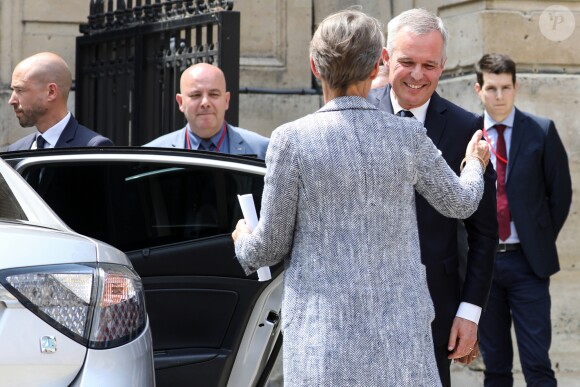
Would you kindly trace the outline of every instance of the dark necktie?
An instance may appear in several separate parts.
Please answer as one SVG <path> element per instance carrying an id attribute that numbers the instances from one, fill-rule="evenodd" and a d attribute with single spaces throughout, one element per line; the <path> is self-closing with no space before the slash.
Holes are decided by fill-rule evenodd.
<path id="1" fill-rule="evenodd" d="M 46 141 L 42 136 L 43 135 L 38 135 L 36 139 L 36 147 L 37 149 L 41 149 L 45 147 Z"/>
<path id="2" fill-rule="evenodd" d="M 199 145 L 198 150 L 211 151 L 215 151 L 216 148 L 213 142 L 209 142 L 201 141 Z"/>
<path id="3" fill-rule="evenodd" d="M 43 168 L 39 168 L 31 172 L 30 172 L 27 178 L 28 183 L 32 185 L 37 191 L 40 186 L 40 182 L 42 177 L 43 172 Z M 42 136 L 43 135 L 38 135 L 36 139 L 36 149 L 42 149 L 45 147 L 46 141 Z"/>
<path id="4" fill-rule="evenodd" d="M 494 126 L 497 131 L 496 152 L 497 191 L 497 215 L 499 230 L 499 235 L 500 239 L 505 241 L 511 235 L 510 224 L 511 217 L 505 188 L 507 165 L 503 160 L 507 161 L 507 152 L 505 139 L 503 134 L 506 127 L 505 125 L 498 124 Z"/>
<path id="5" fill-rule="evenodd" d="M 410 118 L 414 117 L 413 113 L 411 111 L 407 110 L 402 110 L 398 112 L 397 115 L 401 117 L 405 117 Z"/>

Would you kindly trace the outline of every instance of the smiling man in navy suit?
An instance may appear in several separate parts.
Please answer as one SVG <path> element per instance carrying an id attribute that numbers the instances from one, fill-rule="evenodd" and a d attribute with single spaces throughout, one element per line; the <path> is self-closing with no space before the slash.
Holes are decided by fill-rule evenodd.
<path id="1" fill-rule="evenodd" d="M 497 213 L 499 225 L 499 246 L 495 261 L 494 276 L 487 308 L 480 321 L 480 345 L 486 367 L 485 386 L 512 386 L 513 350 L 511 336 L 512 322 L 515 331 L 523 373 L 528 386 L 557 386 L 548 351 L 551 344 L 550 294 L 549 290 L 550 276 L 559 270 L 556 239 L 568 215 L 572 198 L 571 178 L 566 151 L 552 120 L 520 111 L 514 105 L 518 84 L 516 80 L 516 63 L 507 56 L 500 54 L 485 54 L 476 65 L 477 82 L 474 87 L 485 107 L 483 119 L 489 141 L 493 150 L 491 159 L 497 171 Z"/>
<path id="2" fill-rule="evenodd" d="M 111 140 L 79 124 L 68 110 L 67 101 L 72 84 L 72 75 L 65 61 L 58 55 L 48 52 L 42 52 L 25 59 L 16 66 L 13 72 L 11 86 L 13 92 L 8 102 L 13 108 L 21 127 L 36 127 L 37 131 L 15 142 L 8 147 L 7 151 L 61 147 L 106 146 L 114 145 Z"/>
<path id="3" fill-rule="evenodd" d="M 176 94 L 176 100 L 187 121 L 186 127 L 161 136 L 146 144 L 147 147 L 168 147 L 210 151 L 225 153 L 245 155 L 254 155 L 260 159 L 264 159 L 269 141 L 269 139 L 256 133 L 228 124 L 225 120 L 225 113 L 229 106 L 230 94 L 226 89 L 225 76 L 220 68 L 206 63 L 199 63 L 191 66 L 182 73 L 180 80 L 180 93 Z"/>
<path id="4" fill-rule="evenodd" d="M 490 163 L 485 174 L 485 190 L 477 211 L 464 221 L 467 239 L 459 244 L 460 221 L 440 215 L 422 196 L 416 195 L 417 216 L 422 262 L 425 266 L 430 294 L 434 304 L 436 315 L 432 327 L 436 358 L 442 385 L 447 387 L 451 386 L 450 371 L 451 358 L 468 364 L 478 355 L 477 336 L 479 317 L 487 301 L 493 270 L 493 261 L 497 245 L 497 227 L 495 195 L 495 173 Z M 482 127 L 478 117 L 443 98 L 435 91 L 446 60 L 446 45 L 448 33 L 441 19 L 425 9 L 411 9 L 400 14 L 388 23 L 387 47 L 383 52 L 383 61 L 387 70 L 389 81 L 387 86 L 371 90 L 367 99 L 380 109 L 398 115 L 413 116 L 425 126 L 427 134 L 438 148 L 451 168 L 458 174 L 466 146 L 474 132 Z M 460 257 L 464 257 L 463 245 L 468 245 L 464 282 L 460 274 Z"/>

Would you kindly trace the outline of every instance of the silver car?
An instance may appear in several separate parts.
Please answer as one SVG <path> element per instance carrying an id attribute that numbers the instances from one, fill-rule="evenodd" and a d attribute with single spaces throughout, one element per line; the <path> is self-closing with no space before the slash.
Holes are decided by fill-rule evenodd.
<path id="1" fill-rule="evenodd" d="M 252 194 L 259 213 L 265 170 L 265 162 L 255 159 L 214 153 L 172 149 L 107 147 L 103 148 L 64 148 L 4 153 L 0 155 L 16 169 L 73 230 L 111 244 L 126 253 L 143 282 L 147 310 L 153 339 L 155 378 L 157 386 L 248 387 L 252 386 L 275 385 L 271 379 L 281 379 L 279 366 L 274 367 L 281 346 L 280 319 L 282 292 L 283 265 L 270 267 L 272 280 L 261 282 L 256 275 L 246 276 L 235 257 L 231 235 L 237 221 L 243 217 L 237 195 Z"/>
<path id="2" fill-rule="evenodd" d="M 154 386 L 152 340 L 147 316 L 142 282 L 125 254 L 112 246 L 72 231 L 47 205 L 14 169 L 0 159 L 0 386 Z"/>

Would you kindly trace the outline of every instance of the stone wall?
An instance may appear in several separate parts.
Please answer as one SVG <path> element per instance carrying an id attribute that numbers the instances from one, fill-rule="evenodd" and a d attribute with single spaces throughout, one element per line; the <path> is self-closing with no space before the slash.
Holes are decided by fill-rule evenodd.
<path id="1" fill-rule="evenodd" d="M 308 46 L 312 35 L 313 15 L 313 5 L 311 0 L 274 0 L 272 1 L 240 1 L 235 3 L 235 9 L 241 13 L 241 28 L 240 89 L 249 89 L 247 93 L 240 93 L 239 126 L 255 131 L 268 136 L 277 126 L 314 111 L 321 105 L 321 98 L 317 95 L 303 94 L 312 90 L 312 75 L 309 68 Z"/>
<path id="2" fill-rule="evenodd" d="M 360 5 L 364 11 L 386 22 L 391 15 L 388 3 L 369 0 L 352 1 L 348 0 L 336 0 L 332 1 L 320 0 L 276 0 L 268 2 L 256 1 L 245 1 L 236 3 L 236 9 L 241 12 L 242 53 L 240 75 L 240 88 L 270 89 L 270 93 L 261 94 L 251 93 L 240 95 L 240 126 L 257 131 L 263 134 L 268 134 L 279 125 L 298 118 L 317 110 L 323 103 L 321 96 L 304 93 L 304 91 L 312 91 L 313 79 L 310 69 L 308 52 L 310 39 L 317 25 L 329 14 L 356 4 Z"/>
<path id="3" fill-rule="evenodd" d="M 442 95 L 472 111 L 482 111 L 473 89 L 473 64 L 486 52 L 496 51 L 510 54 L 518 64 L 520 90 L 517 99 L 517 107 L 554 119 L 569 155 L 574 187 L 580 183 L 580 139 L 576 118 L 580 97 L 580 51 L 577 43 L 580 39 L 580 1 L 561 1 L 557 9 L 551 1 L 498 0 L 494 1 L 427 0 L 356 1 L 344 0 L 237 0 L 234 7 L 241 15 L 240 126 L 268 135 L 275 127 L 317 110 L 323 103 L 320 95 L 312 94 L 314 82 L 309 69 L 308 45 L 316 25 L 328 14 L 355 4 L 386 23 L 392 15 L 413 7 L 423 7 L 438 13 L 445 20 L 450 32 L 446 70 L 438 89 Z M 75 37 L 79 35 L 78 24 L 86 21 L 90 0 L 1 0 L 0 5 L 0 142 L 0 149 L 33 130 L 20 128 L 9 105 L 11 72 L 15 65 L 23 58 L 40 51 L 51 50 L 64 57 L 75 74 Z M 573 268 L 580 264 L 576 238 L 580 231 L 578 194 L 576 188 L 570 218 L 558 240 L 563 268 Z M 74 96 L 70 96 L 70 108 L 74 113 Z"/>
<path id="4" fill-rule="evenodd" d="M 479 112 L 483 109 L 474 91 L 475 76 L 473 72 L 473 64 L 486 52 L 499 52 L 509 54 L 517 64 L 520 88 L 516 98 L 516 106 L 522 110 L 553 119 L 568 153 L 573 183 L 573 202 L 569 217 L 558 239 L 558 245 L 562 268 L 572 269 L 580 266 L 580 256 L 577 251 L 577 237 L 580 229 L 578 187 L 580 183 L 580 149 L 579 128 L 576 117 L 580 102 L 580 51 L 577 43 L 580 39 L 580 2 L 562 2 L 563 6 L 554 8 L 552 2 L 542 1 L 496 1 L 490 2 L 447 2 L 438 12 L 445 21 L 450 33 L 445 79 L 440 82 L 438 89 L 442 95 L 469 110 Z"/>
<path id="5" fill-rule="evenodd" d="M 234 9 L 241 12 L 241 49 L 240 88 L 244 91 L 240 96 L 240 126 L 268 135 L 277 126 L 317 110 L 323 103 L 320 95 L 311 94 L 314 83 L 309 68 L 308 45 L 316 25 L 328 14 L 355 4 L 361 4 L 363 9 L 386 23 L 391 16 L 413 7 L 426 8 L 437 13 L 445 20 L 451 34 L 445 73 L 437 89 L 443 96 L 471 111 L 483 111 L 474 90 L 473 64 L 486 52 L 496 51 L 510 54 L 518 64 L 520 88 L 515 103 L 523 110 L 550 117 L 554 120 L 567 150 L 572 173 L 574 196 L 571 213 L 558 241 L 563 271 L 553 277 L 553 315 L 554 337 L 551 355 L 562 386 L 576 385 L 580 372 L 578 359 L 580 342 L 580 303 L 578 293 L 580 258 L 578 251 L 580 228 L 578 187 L 580 183 L 580 130 L 576 119 L 580 97 L 580 1 L 558 1 L 560 8 L 555 8 L 553 1 L 539 0 L 389 0 L 235 0 Z M 36 52 L 51 50 L 64 57 L 74 73 L 75 65 L 75 37 L 79 35 L 78 24 L 85 21 L 89 10 L 89 0 L 0 0 L 0 150 L 33 129 L 21 129 L 9 105 L 11 71 L 20 60 Z M 521 372 L 516 362 L 516 380 L 521 380 Z M 70 108 L 74 113 L 74 96 L 70 96 Z M 481 386 L 480 374 L 476 383 L 470 385 Z"/>
<path id="6" fill-rule="evenodd" d="M 21 128 L 8 102 L 11 93 L 10 88 L 12 70 L 22 59 L 42 51 L 52 51 L 63 57 L 71 69 L 74 79 L 75 61 L 75 39 L 79 34 L 79 24 L 86 21 L 89 10 L 89 1 L 81 0 L 0 0 L 0 7 L 0 151 L 9 144 L 31 132 L 35 128 Z M 74 113 L 74 92 L 69 97 L 69 107 Z"/>

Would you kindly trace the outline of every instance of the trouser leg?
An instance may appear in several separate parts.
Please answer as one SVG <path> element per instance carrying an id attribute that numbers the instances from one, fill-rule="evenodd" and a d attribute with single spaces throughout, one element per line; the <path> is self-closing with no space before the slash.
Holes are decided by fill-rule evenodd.
<path id="1" fill-rule="evenodd" d="M 528 387 L 549 387 L 557 385 L 549 356 L 552 335 L 550 314 L 551 304 L 549 289 L 549 278 L 539 278 L 533 272 L 524 255 L 520 254 L 518 258 L 520 267 L 514 274 L 513 284 L 510 291 L 510 303 L 522 369 Z"/>
<path id="2" fill-rule="evenodd" d="M 496 265 L 494 269 L 494 279 L 491 287 L 489 299 L 486 308 L 483 312 L 479 324 L 479 331 L 480 347 L 485 365 L 484 380 L 485 387 L 509 387 L 513 386 L 513 377 L 512 373 L 513 363 L 513 352 L 511 334 L 511 315 L 509 306 L 508 293 L 503 284 L 503 274 L 501 266 L 498 262 L 504 254 L 499 254 L 496 258 Z"/>
<path id="3" fill-rule="evenodd" d="M 443 387 L 451 387 L 451 383 L 450 368 L 451 362 L 448 358 L 449 351 L 448 351 L 446 346 L 439 346 L 435 345 L 435 356 L 437 364 L 439 374 Z"/>

